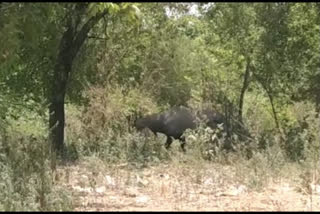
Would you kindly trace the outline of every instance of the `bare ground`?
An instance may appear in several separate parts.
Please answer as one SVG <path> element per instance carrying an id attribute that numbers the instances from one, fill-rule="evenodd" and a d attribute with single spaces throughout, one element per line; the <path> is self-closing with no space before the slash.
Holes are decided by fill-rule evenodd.
<path id="1" fill-rule="evenodd" d="M 297 184 L 285 179 L 270 180 L 259 190 L 244 185 L 240 178 L 236 176 L 235 170 L 229 166 L 224 166 L 208 163 L 199 165 L 173 164 L 165 164 L 139 169 L 123 165 L 117 165 L 107 166 L 99 160 L 89 162 L 82 162 L 72 166 L 67 166 L 59 168 L 57 176 L 59 183 L 72 191 L 73 197 L 73 203 L 75 211 L 320 211 L 320 198 L 319 191 L 307 194 L 303 194 L 299 189 Z"/>

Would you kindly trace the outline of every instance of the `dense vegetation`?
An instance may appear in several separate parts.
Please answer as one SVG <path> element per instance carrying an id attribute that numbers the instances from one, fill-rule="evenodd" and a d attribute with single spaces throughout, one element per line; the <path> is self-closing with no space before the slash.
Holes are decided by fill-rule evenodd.
<path id="1" fill-rule="evenodd" d="M 250 133 L 250 138 L 244 144 L 235 133 L 232 137 L 236 151 L 250 159 L 263 154 L 267 158 L 259 160 L 281 166 L 286 163 L 294 163 L 312 166 L 319 161 L 320 69 L 320 4 L 314 3 L 92 3 L 0 3 L 0 135 L 0 210 L 61 210 L 71 209 L 67 199 L 71 196 L 63 189 L 55 185 L 54 174 L 59 160 L 68 161 L 94 155 L 109 163 L 124 162 L 146 165 L 170 160 L 171 156 L 164 148 L 161 139 L 140 135 L 133 127 L 134 120 L 139 116 L 161 111 L 173 106 L 182 105 L 197 108 L 208 106 L 222 113 L 232 121 L 242 124 Z M 219 154 L 224 153 L 210 143 L 210 139 L 218 135 L 220 130 L 201 129 L 186 133 L 195 136 L 186 147 L 192 157 L 210 161 L 221 161 Z M 226 141 L 222 134 L 218 142 Z"/>

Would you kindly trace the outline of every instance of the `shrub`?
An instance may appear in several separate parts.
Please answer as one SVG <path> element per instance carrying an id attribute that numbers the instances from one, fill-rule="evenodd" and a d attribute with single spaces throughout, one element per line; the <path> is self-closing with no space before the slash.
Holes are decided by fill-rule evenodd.
<path id="1" fill-rule="evenodd" d="M 151 161 L 157 161 L 166 157 L 165 151 L 162 151 L 162 144 L 153 137 L 144 137 L 139 133 L 135 132 L 133 127 L 134 121 L 141 113 L 148 114 L 157 111 L 157 107 L 148 94 L 142 92 L 137 89 L 130 90 L 127 94 L 118 86 L 113 88 L 92 88 L 87 91 L 88 105 L 83 109 L 77 108 L 70 106 L 68 108 L 66 134 L 67 144 L 75 148 L 77 153 L 84 155 L 98 154 L 99 157 L 109 162 L 127 161 L 141 163 Z"/>
<path id="2" fill-rule="evenodd" d="M 7 211 L 45 211 L 50 210 L 52 211 L 71 210 L 71 201 L 69 193 L 64 189 L 60 189 L 53 181 L 53 174 L 50 167 L 50 159 L 48 141 L 43 138 L 31 136 L 27 137 L 22 133 L 17 132 L 10 136 L 4 136 L 0 144 L 0 210 Z"/>

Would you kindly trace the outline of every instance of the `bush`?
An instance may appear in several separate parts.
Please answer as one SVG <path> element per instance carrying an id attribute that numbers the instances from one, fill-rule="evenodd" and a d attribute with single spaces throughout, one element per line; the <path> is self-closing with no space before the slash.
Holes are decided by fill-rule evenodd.
<path id="1" fill-rule="evenodd" d="M 115 87 L 111 89 L 103 88 L 92 88 L 86 93 L 89 102 L 87 107 L 83 109 L 77 108 L 72 106 L 68 106 L 66 133 L 67 144 L 76 148 L 78 154 L 88 156 L 86 155 L 96 154 L 105 161 L 112 162 L 124 161 L 141 163 L 160 160 L 167 157 L 166 152 L 162 150 L 162 144 L 153 137 L 143 137 L 141 133 L 137 133 L 133 127 L 134 121 L 141 113 L 148 114 L 157 111 L 156 106 L 148 94 L 142 92 L 137 89 L 133 89 L 126 93 L 119 87 Z"/>
<path id="2" fill-rule="evenodd" d="M 283 123 L 284 125 L 283 129 L 285 134 L 285 140 L 283 149 L 284 149 L 288 157 L 292 161 L 300 161 L 312 158 L 314 160 L 318 159 L 319 153 L 317 153 L 319 146 L 318 137 L 320 129 L 319 124 L 319 119 L 317 113 L 314 111 L 315 107 L 307 103 L 295 103 L 288 112 L 285 116 Z"/>
<path id="3" fill-rule="evenodd" d="M 50 164 L 48 141 L 43 138 L 31 136 L 27 137 L 23 134 L 17 132 L 10 136 L 3 136 L 0 146 L 0 210 L 7 211 L 45 211 L 50 210 L 52 211 L 71 210 L 71 201 L 69 193 L 64 189 L 58 189 L 60 188 L 53 183 L 53 175 Z"/>

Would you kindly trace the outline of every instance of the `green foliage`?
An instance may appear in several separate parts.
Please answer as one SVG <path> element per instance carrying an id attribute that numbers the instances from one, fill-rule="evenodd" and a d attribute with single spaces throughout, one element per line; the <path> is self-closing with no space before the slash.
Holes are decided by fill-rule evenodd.
<path id="1" fill-rule="evenodd" d="M 220 162 L 220 161 L 225 160 L 226 150 L 224 150 L 227 143 L 226 134 L 223 130 L 222 124 L 218 129 L 214 130 L 202 126 L 195 130 L 187 130 L 184 135 L 185 135 L 187 142 L 187 147 L 188 153 L 190 153 L 199 160 L 208 160 Z"/>

